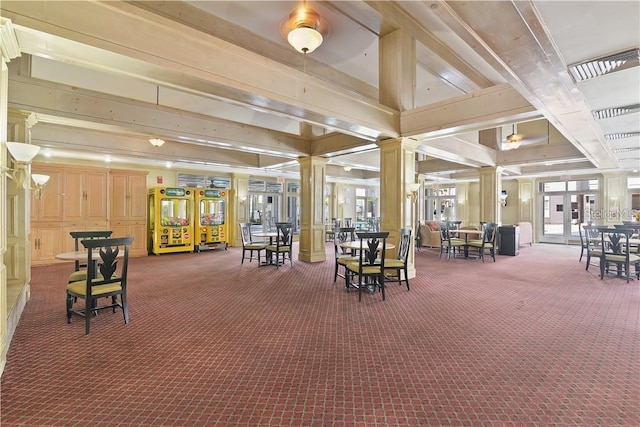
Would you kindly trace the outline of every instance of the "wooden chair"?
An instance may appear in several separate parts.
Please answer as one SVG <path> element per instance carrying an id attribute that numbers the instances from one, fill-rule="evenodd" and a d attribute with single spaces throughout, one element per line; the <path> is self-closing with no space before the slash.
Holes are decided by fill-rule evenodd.
<path id="1" fill-rule="evenodd" d="M 77 252 L 81 250 L 80 245 L 80 241 L 87 239 L 92 239 L 107 238 L 111 236 L 112 232 L 111 230 L 103 230 L 99 231 L 73 231 L 69 233 L 74 240 L 74 251 Z M 69 275 L 68 283 L 85 280 L 87 272 L 87 265 L 83 262 L 76 259 L 74 267 L 75 271 Z"/>
<path id="2" fill-rule="evenodd" d="M 600 236 L 599 227 L 591 225 L 584 225 L 583 227 L 586 255 L 586 266 L 585 270 L 588 271 L 589 267 L 591 264 L 593 258 L 600 260 L 602 253 L 601 243 Z"/>
<path id="3" fill-rule="evenodd" d="M 440 250 L 439 257 L 441 258 L 442 254 L 445 253 L 447 254 L 447 259 L 450 259 L 451 252 L 455 254 L 455 249 L 458 248 L 459 249 L 464 247 L 465 243 L 464 239 L 456 238 L 451 236 L 451 229 L 448 223 L 442 222 L 439 229 L 440 237 Z"/>
<path id="4" fill-rule="evenodd" d="M 356 234 L 360 242 L 358 261 L 349 263 L 346 266 L 345 282 L 346 290 L 355 285 L 358 289 L 358 300 L 361 301 L 362 289 L 369 287 L 378 288 L 382 295 L 382 299 L 385 300 L 385 276 L 384 274 L 385 264 L 386 240 L 390 232 L 357 232 Z M 357 283 L 355 284 L 350 281 L 357 277 Z"/>
<path id="5" fill-rule="evenodd" d="M 496 250 L 497 228 L 497 223 L 487 222 L 483 224 L 480 239 L 476 239 L 470 240 L 466 243 L 468 247 L 477 249 L 479 258 L 484 262 L 484 255 L 487 250 L 495 263 L 496 259 L 495 256 Z"/>
<path id="6" fill-rule="evenodd" d="M 357 262 L 360 258 L 353 255 L 352 251 L 341 247 L 340 245 L 344 243 L 354 241 L 355 239 L 355 227 L 340 227 L 334 230 L 334 242 L 335 258 L 334 281 L 335 283 L 338 277 L 344 278 L 346 276 L 338 270 L 341 267 L 346 268 L 346 265 L 351 262 Z"/>
<path id="7" fill-rule="evenodd" d="M 293 237 L 292 228 L 293 228 L 292 223 L 280 222 L 275 223 L 276 227 L 277 235 L 275 244 L 270 244 L 266 246 L 267 257 L 270 263 L 274 263 L 278 269 L 279 265 L 284 263 L 287 258 L 289 259 L 292 267 L 292 241 Z"/>
<path id="8" fill-rule="evenodd" d="M 85 280 L 69 283 L 66 289 L 66 299 L 67 319 L 68 323 L 72 323 L 72 313 L 85 317 L 85 333 L 89 335 L 91 317 L 100 310 L 110 308 L 115 312 L 117 308 L 122 309 L 125 324 L 129 324 L 129 317 L 127 301 L 127 275 L 129 252 L 130 245 L 133 241 L 133 237 L 91 239 L 80 241 L 87 250 L 87 274 Z M 102 305 L 97 304 L 99 298 L 110 298 L 110 303 Z M 73 308 L 78 299 L 83 299 L 84 303 L 81 308 Z"/>
<path id="9" fill-rule="evenodd" d="M 628 228 L 613 228 L 599 227 L 601 245 L 600 268 L 600 278 L 603 279 L 605 275 L 611 274 L 612 266 L 615 266 L 615 276 L 625 278 L 628 283 L 631 278 L 631 266 L 634 266 L 636 279 L 640 279 L 640 256 L 636 250 L 632 249 L 630 242 L 635 230 Z"/>
<path id="10" fill-rule="evenodd" d="M 257 259 L 259 266 L 260 264 L 260 255 L 261 251 L 265 251 L 265 261 L 266 259 L 266 250 L 267 246 L 268 246 L 266 242 L 253 242 L 251 234 L 251 223 L 239 223 L 242 242 L 242 258 L 241 265 L 247 257 L 250 263 L 252 259 Z"/>
<path id="11" fill-rule="evenodd" d="M 408 256 L 410 251 L 412 230 L 408 229 L 400 229 L 400 242 L 399 242 L 397 258 L 386 260 L 385 265 L 385 270 L 394 270 L 394 274 L 385 276 L 385 281 L 396 282 L 401 286 L 403 275 L 408 291 L 410 288 L 408 277 Z"/>

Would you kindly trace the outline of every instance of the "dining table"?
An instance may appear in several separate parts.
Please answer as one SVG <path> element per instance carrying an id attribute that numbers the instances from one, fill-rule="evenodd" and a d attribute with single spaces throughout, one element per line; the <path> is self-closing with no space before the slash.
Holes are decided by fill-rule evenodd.
<path id="1" fill-rule="evenodd" d="M 469 258 L 468 244 L 470 236 L 474 234 L 478 236 L 478 238 L 479 238 L 481 234 L 481 230 L 471 229 L 457 229 L 453 230 L 454 229 L 450 230 L 451 235 L 452 234 L 456 234 L 461 237 L 464 236 L 464 258 Z"/>
<path id="2" fill-rule="evenodd" d="M 250 234 L 254 237 L 267 238 L 269 238 L 269 244 L 273 244 L 273 239 L 277 237 L 278 233 L 274 231 L 261 231 L 253 233 Z"/>

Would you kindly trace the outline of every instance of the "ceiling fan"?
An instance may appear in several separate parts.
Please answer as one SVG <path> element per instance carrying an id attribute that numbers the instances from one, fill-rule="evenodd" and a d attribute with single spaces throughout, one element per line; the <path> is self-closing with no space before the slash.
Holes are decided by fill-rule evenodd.
<path id="1" fill-rule="evenodd" d="M 501 143 L 501 150 L 504 151 L 516 149 L 524 145 L 528 145 L 533 144 L 547 140 L 548 140 L 549 136 L 549 132 L 547 128 L 547 135 L 538 135 L 526 136 L 523 134 L 516 132 L 516 125 L 512 123 L 512 133 L 506 136 L 506 137 Z"/>

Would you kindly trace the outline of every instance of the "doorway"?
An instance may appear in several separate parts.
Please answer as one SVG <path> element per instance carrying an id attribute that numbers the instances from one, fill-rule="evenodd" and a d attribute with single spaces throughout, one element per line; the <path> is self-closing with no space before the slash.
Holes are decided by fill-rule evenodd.
<path id="1" fill-rule="evenodd" d="M 249 198 L 250 220 L 252 232 L 259 232 L 275 231 L 275 223 L 280 220 L 281 195 L 276 193 L 250 193 Z"/>
<path id="2" fill-rule="evenodd" d="M 596 200 L 596 194 L 593 187 L 597 188 L 597 180 L 587 180 L 583 181 L 553 182 L 542 183 L 542 201 L 541 205 L 542 227 L 542 234 L 539 242 L 569 244 L 579 244 L 580 240 L 579 231 L 580 224 L 592 222 L 592 214 L 595 210 Z M 579 187 L 586 187 L 587 191 L 579 191 Z"/>

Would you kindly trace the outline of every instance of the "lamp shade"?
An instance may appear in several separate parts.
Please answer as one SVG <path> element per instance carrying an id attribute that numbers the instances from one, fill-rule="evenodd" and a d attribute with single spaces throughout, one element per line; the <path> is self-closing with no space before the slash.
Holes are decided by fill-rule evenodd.
<path id="1" fill-rule="evenodd" d="M 11 155 L 17 162 L 22 163 L 30 163 L 40 150 L 39 146 L 24 143 L 16 142 L 6 142 L 7 149 Z"/>
<path id="2" fill-rule="evenodd" d="M 49 175 L 39 174 L 31 174 L 31 176 L 33 180 L 38 186 L 42 186 L 46 184 L 50 178 L 50 176 Z"/>
<path id="3" fill-rule="evenodd" d="M 165 142 L 164 140 L 157 138 L 152 138 L 148 140 L 153 146 L 158 147 L 162 146 Z"/>
<path id="4" fill-rule="evenodd" d="M 302 53 L 311 53 L 323 43 L 323 37 L 320 32 L 313 28 L 302 26 L 293 29 L 288 33 L 287 38 L 288 42 L 298 51 Z"/>

